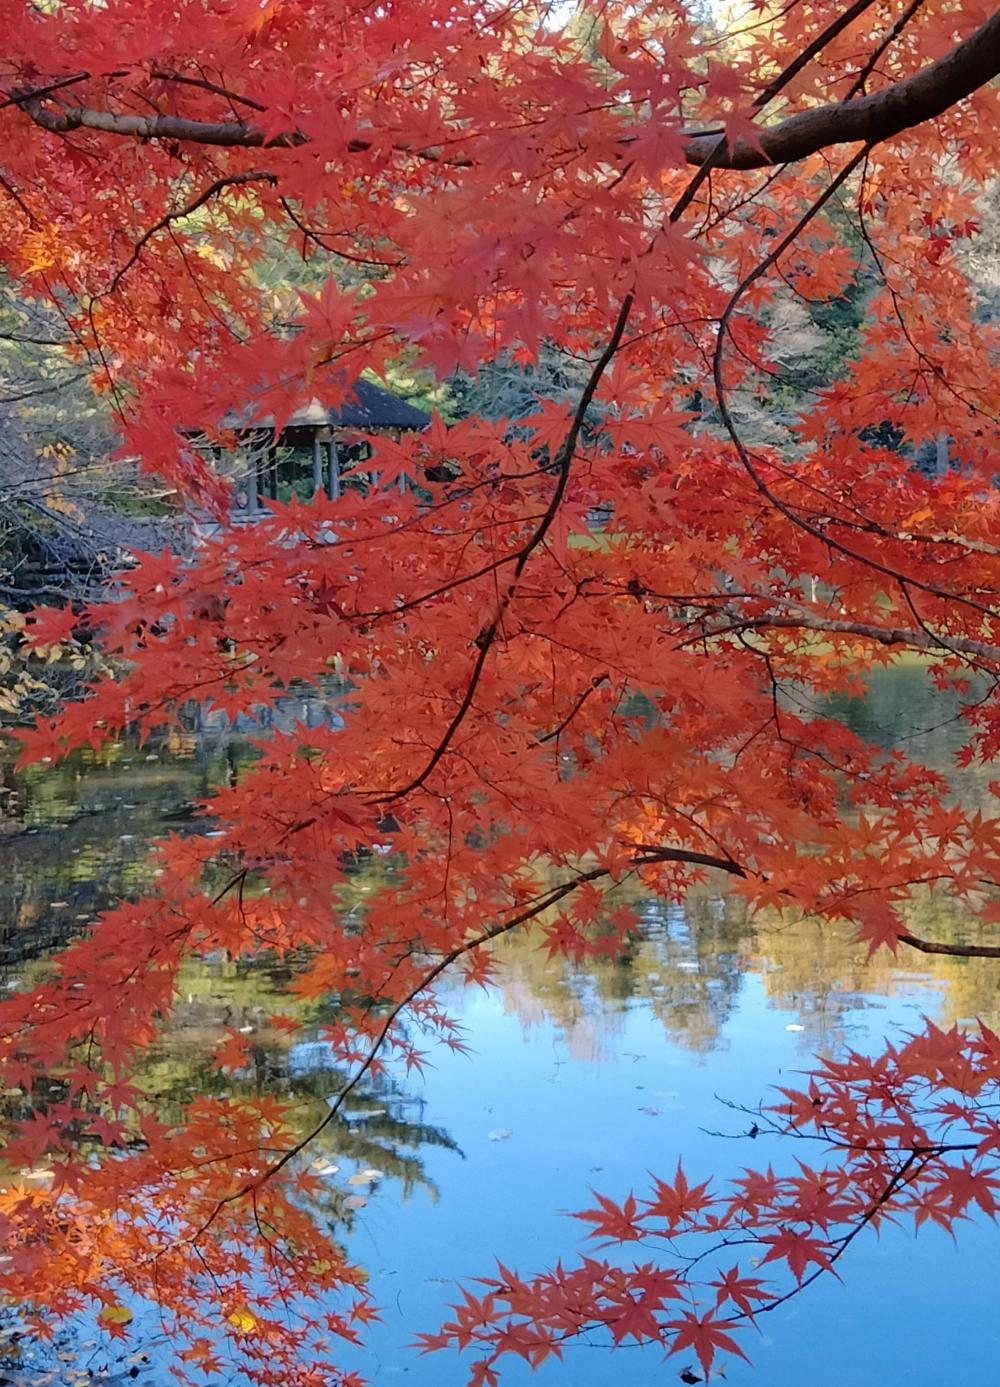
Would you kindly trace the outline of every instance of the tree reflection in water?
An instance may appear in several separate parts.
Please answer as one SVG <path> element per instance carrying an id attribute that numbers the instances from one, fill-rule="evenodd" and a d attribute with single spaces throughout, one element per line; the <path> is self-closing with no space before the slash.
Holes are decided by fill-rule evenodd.
<path id="1" fill-rule="evenodd" d="M 619 887 L 621 899 L 637 908 L 642 928 L 624 957 L 576 963 L 548 957 L 537 931 L 504 937 L 498 944 L 498 985 L 506 1008 L 526 1026 L 555 1021 L 574 1060 L 600 1060 L 614 1042 L 629 1008 L 648 1007 L 673 1041 L 702 1056 L 716 1048 L 748 977 L 759 978 L 770 1003 L 801 1018 L 803 1050 L 831 1050 L 851 1041 L 850 1015 L 914 988 L 938 990 L 943 1021 L 998 1017 L 995 971 L 989 960 L 880 955 L 869 961 L 847 931 L 763 912 L 751 920 L 733 883 L 710 878 L 680 906 L 641 898 L 633 882 Z M 14 773 L 9 755 L 0 764 L 0 842 L 6 867 L 0 879 L 0 980 L 8 987 L 35 977 L 45 955 L 83 929 L 99 910 L 147 886 L 155 869 L 147 844 L 165 833 L 202 831 L 194 806 L 218 784 L 232 784 L 255 754 L 249 740 L 202 715 L 201 725 L 179 730 L 156 746 L 115 745 L 97 758 L 83 752 L 58 765 Z M 176 1006 L 140 1077 L 168 1113 L 196 1094 L 271 1092 L 297 1104 L 303 1131 L 316 1123 L 346 1077 L 329 1069 L 321 1040 L 295 1043 L 267 1026 L 266 1014 L 288 1008 L 280 994 L 291 965 L 264 959 L 236 963 L 212 957 L 185 966 Z M 354 1096 L 310 1152 L 318 1162 L 341 1166 L 344 1177 L 330 1180 L 329 1212 L 339 1220 L 350 1218 L 348 1175 L 353 1168 L 378 1170 L 408 1194 L 419 1185 L 437 1194 L 422 1172 L 419 1151 L 426 1146 L 452 1147 L 445 1132 L 423 1123 L 420 1103 L 385 1079 Z M 947 699 L 934 693 L 920 670 L 903 665 L 876 674 L 866 700 L 841 700 L 825 708 L 886 749 L 898 742 L 942 770 L 964 738 Z M 928 891 L 911 901 L 906 918 L 914 933 L 962 941 L 965 925 L 947 901 Z M 223 1025 L 250 1035 L 248 1070 L 231 1077 L 219 1073 L 210 1056 Z M 278 717 L 312 724 L 337 718 L 330 701 L 315 695 L 292 700 Z M 989 795 L 986 774 L 973 770 L 962 775 L 961 799 L 975 806 Z M 359 884 L 378 880 L 373 864 L 359 864 Z M 315 1034 L 328 1017 L 314 1007 Z"/>

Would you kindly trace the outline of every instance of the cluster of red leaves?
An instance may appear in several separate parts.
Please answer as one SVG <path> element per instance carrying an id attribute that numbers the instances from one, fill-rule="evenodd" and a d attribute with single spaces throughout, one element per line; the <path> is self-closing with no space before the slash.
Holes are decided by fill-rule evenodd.
<path id="1" fill-rule="evenodd" d="M 679 1165 L 673 1180 L 656 1179 L 647 1199 L 628 1195 L 621 1204 L 599 1195 L 596 1206 L 576 1216 L 591 1225 L 595 1240 L 651 1258 L 645 1262 L 590 1256 L 527 1280 L 501 1266 L 481 1294 L 468 1292 L 439 1332 L 419 1336 L 423 1349 L 477 1350 L 471 1381 L 496 1384 L 496 1363 L 511 1354 L 536 1366 L 580 1336 L 602 1328 L 616 1345 L 628 1339 L 695 1355 L 708 1379 L 719 1354 L 746 1356 L 735 1334 L 776 1309 L 837 1263 L 860 1232 L 892 1222 L 934 1223 L 948 1230 L 972 1215 L 995 1217 L 1000 1207 L 1000 1122 L 995 1115 L 1000 1078 L 1000 1037 L 984 1026 L 976 1037 L 932 1027 L 873 1059 L 856 1053 L 822 1063 L 804 1091 L 786 1090 L 780 1103 L 755 1114 L 750 1137 L 778 1133 L 823 1147 L 822 1165 L 799 1163 L 798 1174 L 778 1176 L 773 1169 L 748 1169 L 728 1186 L 691 1185 Z"/>
<path id="2" fill-rule="evenodd" d="M 260 1383 L 327 1381 L 328 1337 L 352 1337 L 370 1311 L 354 1270 L 309 1208 L 310 1178 L 293 1114 L 266 1101 L 199 1102 L 167 1121 L 139 1079 L 142 1058 L 170 1020 L 182 964 L 212 951 L 286 959 L 294 998 L 328 1005 L 331 1055 L 360 1076 L 422 1057 L 400 1019 L 457 1044 L 432 985 L 447 967 L 486 980 L 491 939 L 541 915 L 548 949 L 578 958 L 618 950 L 634 923 L 612 893 L 626 877 L 671 900 L 716 867 L 753 903 L 852 923 L 869 949 L 913 943 L 906 915 L 915 890 L 945 890 L 984 926 L 996 921 L 1000 828 L 994 816 L 953 807 L 941 776 L 870 746 L 817 708 L 901 648 L 928 654 L 943 685 L 1000 671 L 997 330 L 979 322 L 960 244 L 975 233 L 999 101 L 989 85 L 857 158 L 830 146 L 766 175 L 723 168 L 691 175 L 690 125 L 759 146 L 750 116 L 800 111 L 904 80 L 970 37 L 988 5 L 878 1 L 848 24 L 830 3 L 795 4 L 738 32 L 711 32 L 675 0 L 602 4 L 562 30 L 542 3 L 201 0 L 156 10 L 129 0 L 36 9 L 4 0 L 0 264 L 66 321 L 69 351 L 87 361 L 121 418 L 124 449 L 208 509 L 226 492 L 180 425 L 225 443 L 230 409 L 281 422 L 297 405 L 401 359 L 442 372 L 554 351 L 580 371 L 580 390 L 517 421 L 473 419 L 400 440 L 373 437 L 375 484 L 329 503 L 274 505 L 257 526 L 225 527 L 188 556 L 141 555 L 111 600 L 81 614 L 123 673 L 21 737 L 26 761 L 169 728 L 195 700 L 233 714 L 262 709 L 342 671 L 341 727 L 273 732 L 252 772 L 211 799 L 212 833 L 164 842 L 155 895 L 108 912 L 31 987 L 0 1005 L 0 1059 L 25 1101 L 8 1125 L 0 1291 L 56 1314 L 129 1293 L 154 1300 L 187 1345 L 180 1366 L 211 1372 L 222 1339 Z M 797 1283 L 830 1266 L 856 1231 L 899 1210 L 952 1223 L 974 1201 L 991 1212 L 993 1130 L 977 1106 L 996 1079 L 993 1040 L 931 1034 L 898 1053 L 824 1068 L 792 1113 L 835 1149 L 832 1163 L 792 1178 L 755 1175 L 730 1193 L 661 1181 L 648 1203 L 600 1204 L 591 1219 L 606 1237 L 748 1237 Z M 505 1273 L 432 1343 L 480 1344 L 480 1382 L 508 1349 L 536 1362 L 589 1323 L 694 1352 L 707 1372 L 740 1323 L 783 1297 L 723 1258 L 708 1288 L 658 1257 L 632 1269 L 595 1261 L 527 1283 Z M 851 358 L 771 434 L 767 381 L 783 362 L 776 308 L 836 298 L 857 276 L 870 290 Z M 387 841 L 392 871 L 358 917 L 339 908 L 357 851 Z M 258 271 L 277 242 L 321 266 L 293 310 Z M 958 467 L 933 480 L 913 469 L 908 454 L 867 440 L 873 427 L 914 447 L 946 435 Z M 969 755 L 995 753 L 1000 704 L 980 699 Z M 38 642 L 66 633 L 66 617 L 39 614 Z M 46 1186 L 14 1178 L 43 1157 L 54 1174 Z M 969 1142 L 942 1141 L 941 1122 L 966 1125 Z M 230 1035 L 217 1062 L 238 1067 L 241 1045 Z M 275 317 L 296 316 L 296 333 L 270 332 Z M 369 276 L 348 288 L 345 264 Z"/>

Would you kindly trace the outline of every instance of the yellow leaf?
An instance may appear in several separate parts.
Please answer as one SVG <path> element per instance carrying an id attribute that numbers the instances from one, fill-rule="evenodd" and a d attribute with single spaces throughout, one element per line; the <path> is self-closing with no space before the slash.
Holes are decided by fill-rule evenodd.
<path id="1" fill-rule="evenodd" d="M 257 1321 L 245 1306 L 237 1306 L 227 1317 L 227 1321 L 242 1333 L 249 1333 L 257 1326 Z"/>
<path id="2" fill-rule="evenodd" d="M 31 273 L 50 269 L 55 263 L 50 251 L 42 242 L 40 238 L 31 238 L 25 237 L 24 248 L 26 252 L 26 261 L 25 268 L 26 272 Z"/>
<path id="3" fill-rule="evenodd" d="M 133 1318 L 133 1314 L 126 1306 L 118 1304 L 105 1306 L 97 1318 L 106 1324 L 125 1325 L 131 1322 Z"/>

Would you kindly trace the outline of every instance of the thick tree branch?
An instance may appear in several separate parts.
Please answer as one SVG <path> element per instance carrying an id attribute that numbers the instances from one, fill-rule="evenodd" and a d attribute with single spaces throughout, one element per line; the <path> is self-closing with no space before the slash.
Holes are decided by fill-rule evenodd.
<path id="1" fill-rule="evenodd" d="M 804 111 L 760 131 L 759 148 L 739 139 L 714 162 L 717 168 L 750 169 L 799 161 L 822 149 L 841 144 L 863 142 L 871 146 L 940 115 L 1000 74 L 1000 7 L 977 31 L 932 65 L 888 87 L 865 96 Z M 701 164 L 717 151 L 725 136 L 707 135 L 690 140 L 684 149 L 688 163 Z"/>
<path id="2" fill-rule="evenodd" d="M 169 114 L 141 115 L 119 113 L 82 106 L 70 106 L 54 109 L 43 104 L 43 98 L 31 92 L 21 93 L 11 92 L 11 101 L 20 106 L 37 125 L 53 133 L 64 134 L 83 129 L 87 129 L 139 140 L 160 140 L 225 147 L 256 148 L 279 148 L 304 145 L 308 137 L 297 131 L 278 132 L 270 135 L 261 127 L 241 120 L 209 122 Z"/>
<path id="3" fill-rule="evenodd" d="M 821 633 L 852 635 L 888 646 L 903 645 L 926 651 L 942 649 L 1000 663 L 1000 645 L 951 634 L 942 634 L 938 639 L 933 632 L 901 627 L 884 627 L 871 623 L 831 618 L 805 611 L 795 611 L 790 613 L 773 613 L 760 616 L 734 614 L 726 625 L 709 629 L 698 640 L 734 632 L 779 628 L 809 630 Z"/>
<path id="4" fill-rule="evenodd" d="M 875 144 L 938 116 L 1000 74 L 1000 8 L 982 26 L 934 64 L 875 93 L 803 111 L 760 131 L 759 146 L 739 139 L 728 149 L 724 134 L 704 134 L 691 137 L 684 146 L 687 163 L 700 166 L 711 160 L 714 168 L 749 169 L 796 162 L 820 150 L 845 143 Z M 89 129 L 127 138 L 246 148 L 280 148 L 308 144 L 308 135 L 298 130 L 269 133 L 264 126 L 243 120 L 208 122 L 170 114 L 139 115 L 102 110 L 83 105 L 52 107 L 45 100 L 61 85 L 81 81 L 87 74 L 78 74 L 64 82 L 34 89 L 9 91 L 5 103 L 19 106 L 38 126 L 57 134 Z M 419 149 L 403 141 L 396 148 L 423 158 L 441 159 L 433 148 Z M 370 149 L 371 141 L 357 137 L 346 146 L 350 154 Z M 460 157 L 446 161 L 460 166 L 472 162 Z M 847 12 L 850 16 L 866 7 L 858 3 Z M 246 105 L 260 105 L 243 97 Z"/>
<path id="5" fill-rule="evenodd" d="M 660 862 L 671 862 L 717 869 L 744 879 L 749 875 L 744 868 L 732 858 L 703 853 L 695 850 L 641 845 L 638 849 L 633 865 L 640 866 L 650 865 Z"/>
<path id="6" fill-rule="evenodd" d="M 63 135 L 83 128 L 141 141 L 154 140 L 225 147 L 277 149 L 302 146 L 309 143 L 309 136 L 297 129 L 270 133 L 262 126 L 243 120 L 208 122 L 171 114 L 139 115 L 112 112 L 85 106 L 68 106 L 53 108 L 45 105 L 43 96 L 33 91 L 12 91 L 5 104 L 19 106 L 39 127 Z M 419 148 L 404 140 L 392 145 L 397 150 L 437 162 L 471 167 L 472 160 L 444 158 L 431 148 Z M 346 153 L 361 153 L 371 148 L 373 142 L 364 138 L 355 138 L 347 142 Z M 258 109 L 265 109 L 258 103 L 251 103 Z"/>
<path id="7" fill-rule="evenodd" d="M 923 953 L 966 958 L 983 958 L 1000 959 L 1000 946 L 978 945 L 966 945 L 928 941 L 906 932 L 899 936 L 899 941 Z"/>

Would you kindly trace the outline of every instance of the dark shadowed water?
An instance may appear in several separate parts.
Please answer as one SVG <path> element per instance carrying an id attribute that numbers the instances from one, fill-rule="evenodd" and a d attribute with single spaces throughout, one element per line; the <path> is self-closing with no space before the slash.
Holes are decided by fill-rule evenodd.
<path id="1" fill-rule="evenodd" d="M 530 936 L 504 941 L 502 983 L 491 992 L 450 990 L 448 1000 L 466 1028 L 471 1057 L 438 1052 L 426 1077 L 363 1092 L 313 1153 L 352 1251 L 367 1265 L 385 1320 L 371 1332 L 367 1351 L 350 1362 L 377 1384 L 456 1387 L 466 1379 L 454 1357 L 417 1358 L 407 1346 L 413 1331 L 436 1327 L 457 1279 L 490 1272 L 494 1256 L 524 1271 L 538 1269 L 582 1247 L 581 1226 L 564 1213 L 592 1202 L 592 1187 L 617 1197 L 643 1187 L 647 1170 L 672 1173 L 680 1154 L 691 1177 L 726 1176 L 749 1164 L 786 1164 L 796 1152 L 707 1133 L 740 1131 L 742 1125 L 720 1098 L 753 1104 L 821 1049 L 873 1048 L 930 1018 L 945 1022 L 999 1018 L 998 969 L 987 961 L 883 957 L 869 964 L 847 933 L 807 924 L 747 919 L 737 900 L 705 887 L 680 910 L 642 902 L 643 936 L 629 963 L 580 967 L 549 959 Z M 149 881 L 146 843 L 158 833 L 191 829 L 190 802 L 238 774 L 252 754 L 243 740 L 208 732 L 181 735 L 150 752 L 123 745 L 102 756 L 15 774 L 0 768 L 0 986 L 31 977 L 35 959 L 81 928 L 99 907 Z M 893 1231 L 857 1243 L 843 1263 L 844 1282 L 819 1283 L 742 1340 L 755 1366 L 729 1366 L 727 1382 L 765 1387 L 989 1386 L 1000 1381 L 1000 1319 L 995 1308 L 1000 1236 L 992 1226 L 969 1225 L 958 1238 Z M 281 970 L 215 961 L 187 968 L 174 1024 L 149 1066 L 165 1108 L 221 1083 L 205 1055 L 219 1023 L 255 1029 L 248 1085 L 297 1094 L 315 1117 L 339 1085 L 317 1040 L 280 1044 L 263 1022 L 282 983 Z M 930 691 L 921 669 L 905 666 L 879 675 L 869 699 L 834 709 L 859 733 L 944 768 L 963 736 L 946 700 Z M 539 1373 L 539 1387 L 633 1387 L 676 1382 L 687 1361 L 629 1348 L 611 1354 L 595 1340 Z M 957 939 L 963 926 L 943 901 L 914 906 L 914 932 Z M 170 1383 L 168 1349 L 136 1343 L 134 1361 L 144 1383 Z M 107 1360 L 80 1345 L 71 1365 L 48 1365 L 57 1381 L 76 1382 Z M 968 771 L 955 783 L 958 797 L 994 809 L 984 774 Z M 529 1374 L 512 1367 L 505 1381 L 525 1383 Z M 41 1361 L 29 1371 L 32 1385 L 45 1380 Z M 366 1204 L 353 1210 L 345 1201 L 361 1192 Z M 378 886 L 361 877 L 358 892 Z"/>

